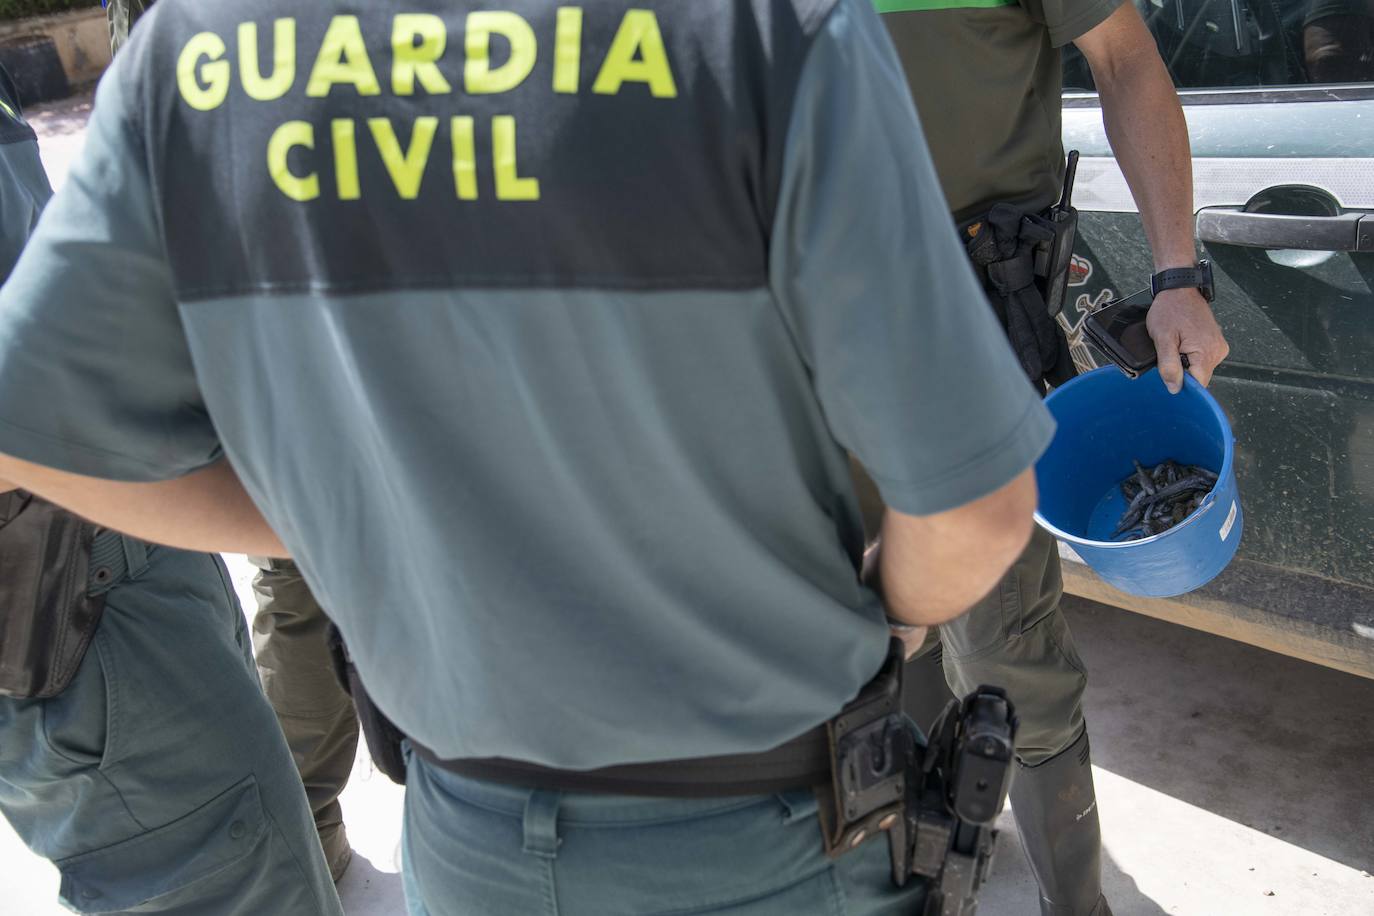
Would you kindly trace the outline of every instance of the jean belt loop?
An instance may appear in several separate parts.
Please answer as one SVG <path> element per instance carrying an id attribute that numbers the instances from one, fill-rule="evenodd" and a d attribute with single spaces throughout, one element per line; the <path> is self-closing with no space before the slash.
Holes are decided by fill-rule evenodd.
<path id="1" fill-rule="evenodd" d="M 102 595 L 126 579 L 129 573 L 127 553 L 124 547 L 124 537 L 119 533 L 106 529 L 97 529 L 93 536 L 90 551 L 90 565 L 88 589 L 90 595 Z"/>
<path id="2" fill-rule="evenodd" d="M 134 578 L 141 574 L 148 566 L 147 545 L 143 542 L 124 535 L 122 539 L 127 568 L 127 574 L 129 578 Z"/>
<path id="3" fill-rule="evenodd" d="M 555 859 L 561 841 L 558 836 L 557 821 L 561 798 L 560 791 L 532 790 L 527 800 L 523 817 L 523 852 L 546 859 Z"/>

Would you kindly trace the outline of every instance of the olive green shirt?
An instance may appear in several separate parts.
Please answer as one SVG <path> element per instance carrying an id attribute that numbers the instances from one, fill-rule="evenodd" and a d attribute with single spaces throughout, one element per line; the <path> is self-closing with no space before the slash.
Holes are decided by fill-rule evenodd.
<path id="1" fill-rule="evenodd" d="M 1048 206 L 1058 197 L 1063 174 L 1064 153 L 1061 140 L 1061 48 L 1104 21 L 1124 0 L 882 0 L 873 0 L 895 44 L 921 118 L 940 181 L 957 222 L 981 215 L 993 203 L 1008 202 L 1034 211 Z"/>

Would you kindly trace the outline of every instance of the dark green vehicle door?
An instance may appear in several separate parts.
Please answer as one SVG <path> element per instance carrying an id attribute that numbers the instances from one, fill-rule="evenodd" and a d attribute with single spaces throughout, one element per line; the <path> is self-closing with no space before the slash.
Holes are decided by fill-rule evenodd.
<path id="1" fill-rule="evenodd" d="M 1216 314 L 1233 348 L 1212 387 L 1229 414 L 1237 434 L 1239 479 L 1247 515 L 1241 565 L 1281 590 L 1301 578 L 1316 586 L 1291 592 L 1291 604 L 1344 606 L 1287 608 L 1296 620 L 1314 621 L 1339 643 L 1337 665 L 1373 676 L 1374 586 L 1374 196 L 1374 0 L 1136 0 L 1181 93 L 1192 143 L 1199 252 L 1214 263 L 1217 282 Z M 1082 151 L 1075 202 L 1082 214 L 1068 314 L 1074 319 L 1113 296 L 1147 286 L 1152 263 L 1134 203 L 1106 140 L 1090 74 L 1080 55 L 1066 55 L 1064 146 Z"/>

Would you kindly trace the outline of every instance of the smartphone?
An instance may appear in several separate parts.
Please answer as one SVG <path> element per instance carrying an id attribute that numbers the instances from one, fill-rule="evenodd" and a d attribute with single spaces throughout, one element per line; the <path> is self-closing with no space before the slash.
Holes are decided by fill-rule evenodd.
<path id="1" fill-rule="evenodd" d="M 1089 315 L 1084 324 L 1084 332 L 1095 347 L 1105 355 L 1130 378 L 1136 378 L 1153 368 L 1157 361 L 1156 349 L 1147 329 L 1146 321 L 1153 298 L 1151 289 L 1147 288 L 1122 299 L 1112 301 Z"/>

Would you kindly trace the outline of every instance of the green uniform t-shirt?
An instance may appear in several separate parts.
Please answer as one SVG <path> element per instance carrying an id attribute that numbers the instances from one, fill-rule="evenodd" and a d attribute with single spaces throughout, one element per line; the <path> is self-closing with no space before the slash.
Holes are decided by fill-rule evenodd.
<path id="1" fill-rule="evenodd" d="M 956 220 L 961 222 L 979 215 L 996 202 L 1008 202 L 1034 211 L 1048 206 L 1059 196 L 1064 160 L 1061 137 L 1061 59 L 1058 49 L 1103 22 L 1124 0 L 914 0 L 873 0 L 892 37 L 918 109 L 940 181 Z"/>
<path id="2" fill-rule="evenodd" d="M 1053 421 L 1016 366 L 953 232 L 895 56 L 869 0 L 638 1 L 569 7 L 536 2 L 323 4 L 312 0 L 158 0 L 100 85 L 85 150 L 0 295 L 0 451 L 78 473 L 124 480 L 172 479 L 227 456 L 341 630 L 375 701 L 407 734 L 443 757 L 503 757 L 572 769 L 766 750 L 827 720 L 870 679 L 884 660 L 889 635 L 879 600 L 857 577 L 863 535 L 845 453 L 869 467 L 888 506 L 913 514 L 940 512 L 989 494 L 1031 465 L 1052 436 Z"/>

